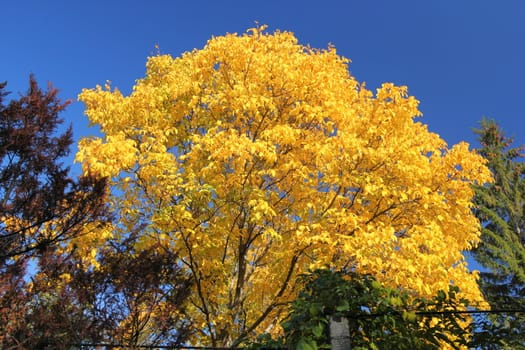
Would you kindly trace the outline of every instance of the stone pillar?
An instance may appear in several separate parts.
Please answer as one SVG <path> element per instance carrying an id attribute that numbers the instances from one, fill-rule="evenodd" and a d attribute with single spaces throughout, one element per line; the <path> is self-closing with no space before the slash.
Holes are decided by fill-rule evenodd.
<path id="1" fill-rule="evenodd" d="M 332 350 L 347 350 L 351 349 L 350 334 L 348 319 L 343 317 L 330 317 L 330 338 Z"/>

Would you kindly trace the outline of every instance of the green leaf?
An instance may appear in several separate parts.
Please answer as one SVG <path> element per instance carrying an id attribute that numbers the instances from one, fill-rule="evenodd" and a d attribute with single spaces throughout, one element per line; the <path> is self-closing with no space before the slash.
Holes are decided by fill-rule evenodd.
<path id="1" fill-rule="evenodd" d="M 320 310 L 319 311 L 319 306 L 317 304 L 313 304 L 308 308 L 309 313 L 313 316 L 317 316 L 318 315 Z"/>
<path id="2" fill-rule="evenodd" d="M 342 304 L 336 307 L 336 311 L 340 312 L 344 311 L 348 311 L 350 309 L 350 305 L 348 301 L 347 300 L 343 300 Z"/>
<path id="3" fill-rule="evenodd" d="M 296 350 L 317 350 L 317 345 L 315 341 L 309 339 L 301 338 L 298 342 L 296 348 Z"/>
<path id="4" fill-rule="evenodd" d="M 381 289 L 382 287 L 381 283 L 376 280 L 374 280 L 371 282 L 371 286 L 376 289 Z"/>
<path id="5" fill-rule="evenodd" d="M 394 306 L 401 306 L 403 303 L 400 297 L 394 296 L 396 297 L 391 297 L 390 300 L 390 304 Z"/>
<path id="6" fill-rule="evenodd" d="M 414 322 L 416 319 L 416 313 L 414 312 L 407 311 L 403 311 L 402 318 L 407 321 L 412 322 Z"/>
<path id="7" fill-rule="evenodd" d="M 323 334 L 324 327 L 323 326 L 321 323 L 318 323 L 314 328 L 313 326 L 312 331 L 313 335 L 317 338 L 320 338 Z"/>

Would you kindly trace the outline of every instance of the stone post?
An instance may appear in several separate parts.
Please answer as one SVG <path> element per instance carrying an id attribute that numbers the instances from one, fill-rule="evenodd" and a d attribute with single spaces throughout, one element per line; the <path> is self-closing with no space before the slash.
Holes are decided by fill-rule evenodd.
<path id="1" fill-rule="evenodd" d="M 350 334 L 348 319 L 344 317 L 330 317 L 330 338 L 332 350 L 347 350 L 351 349 Z"/>

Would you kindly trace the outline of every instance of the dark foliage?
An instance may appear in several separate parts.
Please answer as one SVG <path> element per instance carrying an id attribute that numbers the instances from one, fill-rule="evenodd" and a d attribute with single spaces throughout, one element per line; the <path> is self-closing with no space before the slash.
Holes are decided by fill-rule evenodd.
<path id="1" fill-rule="evenodd" d="M 108 249 L 101 256 L 101 265 L 99 269 L 87 268 L 72 255 L 64 257 L 47 251 L 40 261 L 40 271 L 33 280 L 33 286 L 28 301 L 30 312 L 25 314 L 25 322 L 19 322 L 17 327 L 12 329 L 9 345 L 18 343 L 29 349 L 41 348 L 58 349 L 70 349 L 72 345 L 89 344 L 121 344 L 131 349 L 141 345 L 169 345 L 176 346 L 182 344 L 190 335 L 184 319 L 184 311 L 182 305 L 190 291 L 190 283 L 173 262 L 175 257 L 164 251 L 153 248 L 138 252 L 133 250 L 127 243 Z M 64 283 L 63 276 L 67 275 L 68 281 Z"/>
<path id="2" fill-rule="evenodd" d="M 160 246 L 154 246 L 139 251 L 134 248 L 139 235 L 134 234 L 118 244 L 114 242 L 105 249 L 100 259 L 101 268 L 95 271 L 77 270 L 73 278 L 80 298 L 87 307 L 85 309 L 96 324 L 97 334 L 92 340 L 124 344 L 129 346 L 144 345 L 180 345 L 190 337 L 189 326 L 186 322 L 183 305 L 190 292 L 191 283 L 189 276 L 184 275 L 181 268 L 176 264 L 177 259 L 176 255 Z"/>
<path id="3" fill-rule="evenodd" d="M 69 174 L 69 169 L 60 162 L 68 155 L 72 139 L 71 127 L 60 133 L 62 121 L 59 116 L 70 102 L 60 102 L 57 90 L 50 86 L 45 92 L 39 88 L 35 79 L 31 75 L 27 93 L 7 102 L 6 83 L 0 83 L 0 349 L 45 349 L 45 337 L 35 337 L 36 331 L 43 325 L 56 335 L 61 333 L 61 318 L 66 317 L 66 310 L 60 308 L 68 304 L 63 291 L 52 291 L 49 286 L 44 290 L 37 284 L 29 283 L 28 264 L 39 264 L 47 269 L 62 271 L 64 266 L 56 256 L 54 263 L 48 265 L 51 254 L 61 242 L 78 236 L 86 223 L 106 221 L 106 208 L 105 204 L 106 180 L 87 177 L 72 179 Z M 60 300 L 55 306 L 41 310 L 35 309 L 36 302 L 52 298 Z"/>
<path id="4" fill-rule="evenodd" d="M 84 177 L 74 181 L 69 175 L 69 168 L 61 164 L 61 159 L 68 155 L 72 139 L 71 127 L 59 135 L 56 135 L 62 122 L 58 115 L 65 109 L 69 102 L 62 103 L 57 96 L 58 91 L 50 86 L 45 93 L 39 88 L 35 79 L 31 75 L 27 93 L 5 105 L 4 100 L 7 94 L 4 83 L 0 85 L 0 219 L 0 265 L 8 263 L 9 259 L 45 250 L 51 245 L 74 236 L 82 225 L 91 220 L 98 219 L 104 210 L 103 199 L 105 192 L 105 180 Z M 14 226 L 6 224 L 8 218 L 19 220 L 19 225 Z M 43 229 L 44 225 L 48 225 L 53 222 L 53 230 Z"/>

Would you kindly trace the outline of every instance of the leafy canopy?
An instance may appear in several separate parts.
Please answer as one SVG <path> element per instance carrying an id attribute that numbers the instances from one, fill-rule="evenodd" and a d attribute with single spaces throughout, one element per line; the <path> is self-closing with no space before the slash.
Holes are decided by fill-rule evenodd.
<path id="1" fill-rule="evenodd" d="M 465 309 L 467 303 L 457 298 L 457 286 L 451 286 L 448 292 L 440 291 L 431 299 L 413 298 L 406 291 L 382 286 L 373 276 L 338 271 L 317 270 L 300 277 L 305 286 L 291 306 L 291 311 L 283 324 L 284 336 L 276 340 L 267 340 L 265 335 L 261 336 L 260 343 L 254 343 L 250 348 L 259 349 L 276 348 L 299 349 L 331 349 L 330 319 L 348 322 L 348 335 L 352 349 L 440 349 L 444 348 L 463 349 L 467 347 L 471 331 L 464 325 L 468 316 L 453 313 Z"/>
<path id="2" fill-rule="evenodd" d="M 482 158 L 462 143 L 449 148 L 442 139 L 413 118 L 419 116 L 418 101 L 407 94 L 407 88 L 384 83 L 374 95 L 348 73 L 348 60 L 338 55 L 332 46 L 323 51 L 300 45 L 291 32 L 266 33 L 263 26 L 242 35 L 230 34 L 210 39 L 204 48 L 178 56 L 160 55 L 148 58 L 146 76 L 138 81 L 129 97 L 108 85 L 84 90 L 80 95 L 91 123 L 100 126 L 103 137 L 82 139 L 77 156 L 86 174 L 109 176 L 114 190 L 111 203 L 118 221 L 111 234 L 121 237 L 138 224 L 144 225 L 143 236 L 136 244 L 145 248 L 158 244 L 179 255 L 178 263 L 191 274 L 195 286 L 188 306 L 189 318 L 200 334 L 201 343 L 235 345 L 261 331 L 280 332 L 274 325 L 283 317 L 286 303 L 294 298 L 300 285 L 295 276 L 317 267 L 345 267 L 360 273 L 372 274 L 384 285 L 402 287 L 416 295 L 429 296 L 448 288 L 450 281 L 459 287 L 464 298 L 481 300 L 475 274 L 469 272 L 461 252 L 479 242 L 479 223 L 471 212 L 472 182 L 483 183 L 491 178 Z"/>

